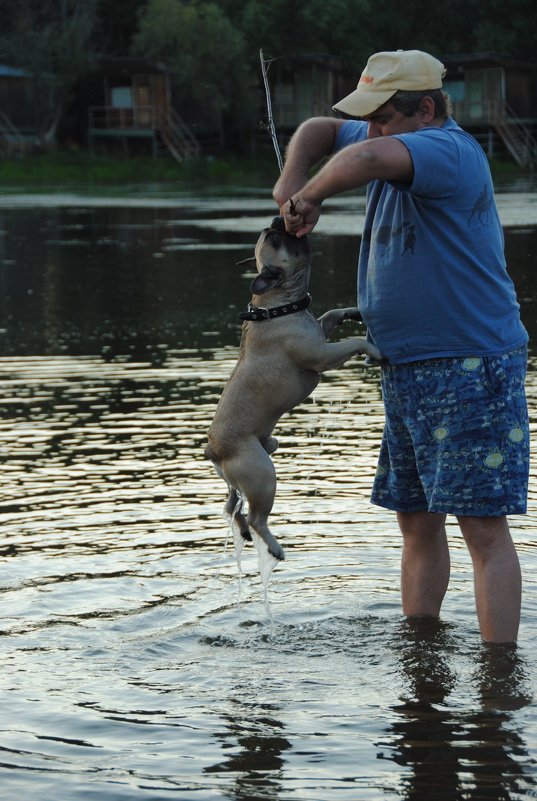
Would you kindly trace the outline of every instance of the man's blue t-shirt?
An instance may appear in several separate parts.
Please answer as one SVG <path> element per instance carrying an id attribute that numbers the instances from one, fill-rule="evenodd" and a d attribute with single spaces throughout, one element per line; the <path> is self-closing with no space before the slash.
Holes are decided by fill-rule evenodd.
<path id="1" fill-rule="evenodd" d="M 358 266 L 358 306 L 368 329 L 368 335 L 393 364 L 438 357 L 499 355 L 521 346 L 529 339 L 521 321 L 514 286 L 507 272 L 503 250 L 503 235 L 494 199 L 491 175 L 485 155 L 479 144 L 449 118 L 441 128 L 431 127 L 394 136 L 408 147 L 414 166 L 414 177 L 410 185 L 373 180 L 367 187 L 367 210 Z M 336 145 L 337 150 L 367 138 L 367 122 L 347 121 L 339 129 Z"/>

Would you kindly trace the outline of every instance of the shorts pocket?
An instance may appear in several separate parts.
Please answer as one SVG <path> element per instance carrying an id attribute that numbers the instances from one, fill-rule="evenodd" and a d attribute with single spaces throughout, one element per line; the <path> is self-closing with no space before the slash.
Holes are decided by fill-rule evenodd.
<path id="1" fill-rule="evenodd" d="M 483 381 L 485 386 L 490 393 L 496 396 L 501 395 L 504 391 L 507 379 L 504 359 L 496 357 L 482 357 L 483 371 Z"/>

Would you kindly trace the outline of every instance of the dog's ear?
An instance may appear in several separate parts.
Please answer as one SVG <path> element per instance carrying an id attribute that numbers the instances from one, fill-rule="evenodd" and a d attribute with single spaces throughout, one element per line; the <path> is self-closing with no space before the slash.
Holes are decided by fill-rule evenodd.
<path id="1" fill-rule="evenodd" d="M 255 279 L 251 283 L 250 288 L 253 294 L 261 295 L 275 287 L 281 285 L 285 276 L 284 270 L 278 267 L 271 265 L 265 265 Z"/>

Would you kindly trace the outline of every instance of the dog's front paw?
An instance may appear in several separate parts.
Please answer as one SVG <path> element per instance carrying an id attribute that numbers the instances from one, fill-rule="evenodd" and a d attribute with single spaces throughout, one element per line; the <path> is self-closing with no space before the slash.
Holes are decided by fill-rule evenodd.
<path id="1" fill-rule="evenodd" d="M 350 306 L 349 308 L 333 309 L 327 312 L 317 319 L 319 323 L 320 323 L 325 337 L 328 338 L 335 328 L 348 320 L 361 321 L 362 319 L 361 315 L 358 309 Z"/>
<path id="2" fill-rule="evenodd" d="M 378 366 L 387 361 L 384 356 L 376 346 L 370 344 L 364 363 L 369 366 Z"/>

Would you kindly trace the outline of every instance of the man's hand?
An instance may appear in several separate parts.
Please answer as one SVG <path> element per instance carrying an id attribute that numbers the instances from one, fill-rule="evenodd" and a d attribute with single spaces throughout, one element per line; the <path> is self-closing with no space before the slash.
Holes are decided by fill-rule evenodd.
<path id="1" fill-rule="evenodd" d="M 287 232 L 292 234 L 299 238 L 311 232 L 317 223 L 320 216 L 321 208 L 321 202 L 307 201 L 301 195 L 296 195 L 287 201 L 283 207 L 282 212 Z"/>
<path id="2" fill-rule="evenodd" d="M 287 149 L 284 168 L 280 177 L 273 188 L 273 196 L 282 214 L 284 206 L 290 197 L 294 197 L 308 181 L 311 168 L 317 165 L 333 152 L 338 129 L 345 122 L 331 117 L 315 117 L 302 123 L 293 136 Z"/>

